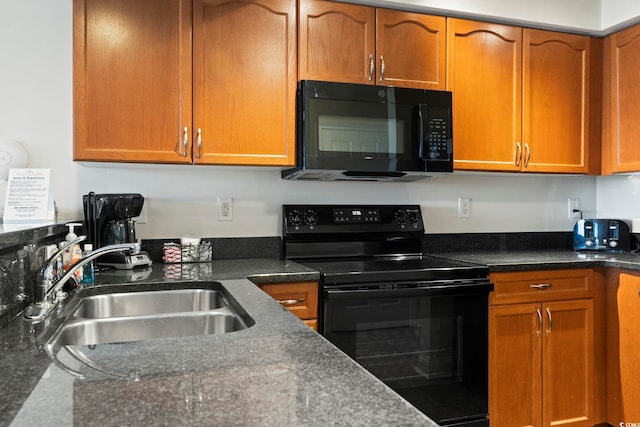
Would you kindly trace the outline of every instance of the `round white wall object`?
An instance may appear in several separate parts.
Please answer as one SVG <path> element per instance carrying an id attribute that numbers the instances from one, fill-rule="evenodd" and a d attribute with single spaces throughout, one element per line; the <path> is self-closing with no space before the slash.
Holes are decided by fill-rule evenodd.
<path id="1" fill-rule="evenodd" d="M 27 166 L 28 156 L 24 146 L 18 141 L 4 138 L 0 138 L 0 183 L 6 181 L 9 173 L 9 169 L 14 168 L 24 168 Z"/>

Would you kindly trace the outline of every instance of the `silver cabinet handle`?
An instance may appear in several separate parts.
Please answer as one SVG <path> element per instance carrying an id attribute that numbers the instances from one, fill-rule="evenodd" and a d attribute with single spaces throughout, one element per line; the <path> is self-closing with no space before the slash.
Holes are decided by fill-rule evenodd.
<path id="1" fill-rule="evenodd" d="M 549 283 L 541 283 L 539 284 L 532 284 L 531 283 L 530 288 L 536 289 L 540 289 L 542 290 L 550 288 L 553 285 Z"/>
<path id="2" fill-rule="evenodd" d="M 305 298 L 300 298 L 298 299 L 292 299 L 278 300 L 279 303 L 285 305 L 291 305 L 304 302 L 305 300 Z"/>
<path id="3" fill-rule="evenodd" d="M 553 321 L 551 312 L 549 308 L 547 306 L 546 312 L 547 312 L 549 324 L 547 329 L 546 332 L 546 336 L 549 336 L 552 330 L 553 325 Z"/>
<path id="4" fill-rule="evenodd" d="M 531 156 L 531 151 L 528 145 L 528 143 L 525 143 L 525 153 L 526 159 L 525 157 L 524 167 L 526 168 L 528 167 Z"/>
<path id="5" fill-rule="evenodd" d="M 379 81 L 383 83 L 385 70 L 385 65 L 383 56 L 381 54 L 380 58 L 381 64 L 381 69 Z"/>
<path id="6" fill-rule="evenodd" d="M 368 79 L 370 82 L 373 78 L 373 76 L 375 69 L 375 65 L 374 58 L 372 54 L 370 54 L 369 57 L 370 66 Z"/>
<path id="7" fill-rule="evenodd" d="M 537 310 L 536 309 L 539 320 L 539 327 L 536 333 L 536 336 L 540 337 L 542 330 L 542 325 L 543 321 L 542 318 L 542 314 L 539 308 Z"/>
<path id="8" fill-rule="evenodd" d="M 202 139 L 202 135 L 201 128 L 198 128 L 197 131 L 197 151 L 196 158 L 200 159 L 201 155 Z"/>
<path id="9" fill-rule="evenodd" d="M 516 148 L 515 165 L 518 167 L 520 167 L 521 162 L 522 158 L 522 150 L 520 142 L 517 142 L 516 144 Z"/>
<path id="10" fill-rule="evenodd" d="M 187 152 L 189 139 L 188 134 L 188 127 L 184 127 L 183 132 L 183 146 L 184 148 L 183 157 L 187 157 Z"/>

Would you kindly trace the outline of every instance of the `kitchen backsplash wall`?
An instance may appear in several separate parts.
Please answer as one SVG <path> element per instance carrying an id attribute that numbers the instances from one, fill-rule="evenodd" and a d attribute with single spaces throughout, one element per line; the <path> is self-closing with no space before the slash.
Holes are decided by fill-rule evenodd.
<path id="1" fill-rule="evenodd" d="M 618 218 L 627 220 L 631 227 L 633 219 L 638 219 L 640 223 L 640 175 L 630 175 L 626 176 L 610 176 L 597 178 L 596 192 L 597 200 L 596 209 L 599 218 Z M 632 233 L 640 233 L 640 229 L 634 229 Z"/>
<path id="2" fill-rule="evenodd" d="M 23 143 L 29 155 L 29 167 L 52 168 L 52 183 L 61 221 L 82 217 L 80 199 L 86 192 L 139 192 L 147 198 L 147 223 L 137 227 L 139 237 L 149 239 L 178 237 L 186 234 L 223 237 L 280 235 L 281 207 L 282 203 L 414 203 L 423 206 L 427 233 L 446 233 L 544 231 L 570 231 L 574 221 L 567 218 L 567 197 L 580 198 L 584 216 L 595 216 L 601 204 L 596 195 L 596 183 L 606 183 L 608 179 L 583 176 L 529 176 L 522 174 L 492 174 L 476 175 L 458 174 L 411 183 L 359 183 L 291 182 L 280 180 L 278 169 L 268 168 L 150 165 L 79 164 L 72 161 L 73 121 L 72 88 L 72 0 L 54 1 L 36 0 L 32 1 L 8 0 L 0 3 L 0 50 L 3 54 L 0 68 L 0 137 L 16 139 Z M 217 197 L 233 197 L 233 222 L 217 221 Z M 607 186 L 606 199 L 627 200 L 629 184 L 619 191 L 616 185 Z M 458 218 L 458 197 L 471 198 L 471 218 Z M 548 19 L 558 14 L 549 1 L 540 6 L 536 2 L 532 9 L 546 10 Z M 490 10 L 494 0 L 484 0 L 483 4 Z M 452 2 L 463 9 L 465 1 Z"/>
<path id="3" fill-rule="evenodd" d="M 595 215 L 595 177 L 581 177 L 465 175 L 460 174 L 438 177 L 412 183 L 350 182 L 321 182 L 283 181 L 276 170 L 236 170 L 232 168 L 197 168 L 187 174 L 184 167 L 164 167 L 154 170 L 121 169 L 113 171 L 114 175 L 148 177 L 130 187 L 148 196 L 147 223 L 138 225 L 137 230 L 143 238 L 177 237 L 186 234 L 201 236 L 266 236 L 281 235 L 281 205 L 287 203 L 340 203 L 344 204 L 409 203 L 422 205 L 426 233 L 497 232 L 524 231 L 571 231 L 574 223 L 567 215 L 567 197 L 580 198 L 585 215 Z M 233 221 L 220 223 L 217 219 L 217 196 L 233 196 Z M 470 218 L 458 218 L 458 197 L 471 198 Z M 159 189 L 155 184 L 168 169 L 176 179 Z M 96 176 L 83 181 L 98 182 L 101 170 L 91 169 L 82 171 L 85 176 Z M 112 185 L 107 190 L 116 191 L 118 187 Z"/>

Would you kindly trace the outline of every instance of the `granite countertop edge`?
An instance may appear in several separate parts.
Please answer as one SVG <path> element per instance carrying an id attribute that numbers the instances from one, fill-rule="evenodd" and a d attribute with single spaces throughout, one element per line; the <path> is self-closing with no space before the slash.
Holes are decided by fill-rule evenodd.
<path id="1" fill-rule="evenodd" d="M 445 258 L 485 265 L 489 267 L 490 272 L 522 271 L 535 270 L 577 268 L 590 268 L 599 267 L 618 268 L 632 270 L 640 270 L 640 253 L 623 253 L 563 250 L 551 250 L 547 251 L 535 250 L 524 250 L 522 251 L 498 251 L 476 252 L 450 252 L 438 254 L 429 254 Z"/>

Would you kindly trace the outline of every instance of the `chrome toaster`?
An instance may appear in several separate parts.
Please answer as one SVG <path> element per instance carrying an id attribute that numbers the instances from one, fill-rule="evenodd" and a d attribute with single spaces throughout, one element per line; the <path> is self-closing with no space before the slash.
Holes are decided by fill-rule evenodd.
<path id="1" fill-rule="evenodd" d="M 574 225 L 573 242 L 573 246 L 574 250 L 606 251 L 613 252 L 629 252 L 631 244 L 631 234 L 629 226 L 624 220 L 616 219 L 581 219 Z"/>

